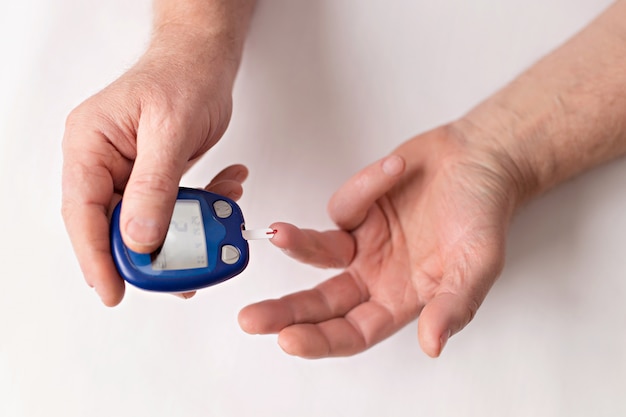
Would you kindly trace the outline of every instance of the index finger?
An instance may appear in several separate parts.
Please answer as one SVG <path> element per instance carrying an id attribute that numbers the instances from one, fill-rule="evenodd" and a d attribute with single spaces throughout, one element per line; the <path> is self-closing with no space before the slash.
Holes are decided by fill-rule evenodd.
<path id="1" fill-rule="evenodd" d="M 269 227 L 275 231 L 274 237 L 271 239 L 271 243 L 280 248 L 289 256 L 301 262 L 318 267 L 325 268 L 345 268 L 350 264 L 354 257 L 356 248 L 354 239 L 352 235 L 342 230 L 332 230 L 321 232 L 309 229 L 300 229 L 293 225 L 287 223 L 277 222 Z"/>
<path id="2" fill-rule="evenodd" d="M 63 145 L 64 157 L 62 187 L 62 215 L 77 258 L 87 283 L 95 289 L 106 306 L 116 306 L 124 296 L 124 283 L 117 271 L 110 252 L 109 229 L 109 219 L 108 215 L 114 199 L 114 178 L 126 178 L 132 164 L 120 155 L 104 136 L 95 132 L 81 132 L 79 139 L 72 130 L 68 129 Z"/>

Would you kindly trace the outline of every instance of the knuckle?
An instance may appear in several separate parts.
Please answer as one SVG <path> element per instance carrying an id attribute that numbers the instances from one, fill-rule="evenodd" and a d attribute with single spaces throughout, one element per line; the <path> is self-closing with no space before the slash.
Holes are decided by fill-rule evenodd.
<path id="1" fill-rule="evenodd" d="M 61 143 L 63 152 L 74 151 L 81 148 L 85 139 L 85 133 L 98 132 L 106 122 L 106 116 L 93 105 L 89 99 L 70 111 L 65 120 L 63 139 Z"/>
<path id="2" fill-rule="evenodd" d="M 65 129 L 70 131 L 76 128 L 84 125 L 93 122 L 94 117 L 94 108 L 91 103 L 91 99 L 88 99 L 70 111 L 65 120 Z"/>
<path id="3" fill-rule="evenodd" d="M 480 305 L 480 303 L 475 300 L 476 299 L 471 298 L 467 300 L 466 309 L 467 307 L 467 313 L 464 326 L 470 323 L 474 318 L 475 317 Z"/>
<path id="4" fill-rule="evenodd" d="M 81 108 L 77 107 L 68 114 L 65 121 L 65 134 L 62 141 L 62 147 L 65 152 L 68 145 L 71 141 L 71 139 L 75 137 L 74 133 L 79 125 L 82 123 L 83 118 Z"/>
<path id="5" fill-rule="evenodd" d="M 134 177 L 131 184 L 129 184 L 129 188 L 137 195 L 150 197 L 156 194 L 160 195 L 167 194 L 173 194 L 177 189 L 177 181 L 170 175 L 164 172 L 153 172 L 149 173 L 142 173 Z"/>
<path id="6" fill-rule="evenodd" d="M 71 205 L 67 200 L 63 199 L 61 206 L 61 214 L 62 218 L 66 224 L 67 224 L 70 219 L 71 219 L 74 212 L 74 208 L 72 203 Z"/>
<path id="7" fill-rule="evenodd" d="M 67 116 L 65 120 L 65 127 L 66 129 L 70 129 L 74 126 L 81 120 L 83 119 L 83 114 L 82 105 L 73 109 Z"/>

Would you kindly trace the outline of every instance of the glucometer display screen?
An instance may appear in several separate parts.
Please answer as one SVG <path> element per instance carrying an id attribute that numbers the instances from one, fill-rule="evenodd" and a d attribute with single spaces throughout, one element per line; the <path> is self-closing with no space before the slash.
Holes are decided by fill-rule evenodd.
<path id="1" fill-rule="evenodd" d="M 152 260 L 152 269 L 161 271 L 203 268 L 208 267 L 207 247 L 204 226 L 200 204 L 197 200 L 177 200 L 175 206 L 166 238 L 161 250 Z"/>

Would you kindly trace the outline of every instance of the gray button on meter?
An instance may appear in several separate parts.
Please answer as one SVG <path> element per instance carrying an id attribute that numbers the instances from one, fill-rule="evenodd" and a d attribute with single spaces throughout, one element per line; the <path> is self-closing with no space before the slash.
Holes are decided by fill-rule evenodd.
<path id="1" fill-rule="evenodd" d="M 221 250 L 221 260 L 225 263 L 231 265 L 236 263 L 239 259 L 241 255 L 239 250 L 235 246 L 229 245 L 224 245 Z"/>
<path id="2" fill-rule="evenodd" d="M 213 207 L 217 216 L 220 218 L 227 218 L 232 214 L 233 210 L 230 204 L 227 202 L 223 200 L 218 200 L 213 203 Z"/>

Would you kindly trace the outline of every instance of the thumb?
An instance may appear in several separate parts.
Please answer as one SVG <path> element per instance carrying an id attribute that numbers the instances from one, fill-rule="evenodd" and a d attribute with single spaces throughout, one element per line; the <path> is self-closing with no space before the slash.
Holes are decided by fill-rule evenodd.
<path id="1" fill-rule="evenodd" d="M 142 130 L 140 125 L 137 137 L 137 155 L 134 165 L 124 192 L 120 217 L 121 234 L 125 244 L 132 250 L 141 253 L 149 253 L 155 251 L 163 242 L 167 233 L 178 191 L 179 182 L 185 170 L 187 162 L 191 153 L 185 149 L 184 136 L 174 135 L 167 135 L 167 131 L 158 132 L 147 129 Z"/>
<path id="2" fill-rule="evenodd" d="M 439 290 L 435 294 L 426 304 L 420 313 L 418 320 L 418 338 L 423 351 L 431 357 L 439 357 L 449 338 L 463 329 L 473 318 L 504 266 L 505 244 L 505 233 L 499 233 L 488 239 L 489 243 L 483 243 L 482 245 L 465 247 L 460 253 L 472 253 L 469 263 L 456 263 L 451 266 L 442 278 Z M 460 258 L 467 261 L 467 255 Z"/>
<path id="3" fill-rule="evenodd" d="M 452 293 L 447 292 L 438 294 L 423 308 L 418 320 L 418 338 L 423 351 L 428 355 L 432 357 L 438 357 L 441 353 L 449 337 L 463 329 L 473 318 L 480 304 L 474 297 L 464 296 Z"/>

